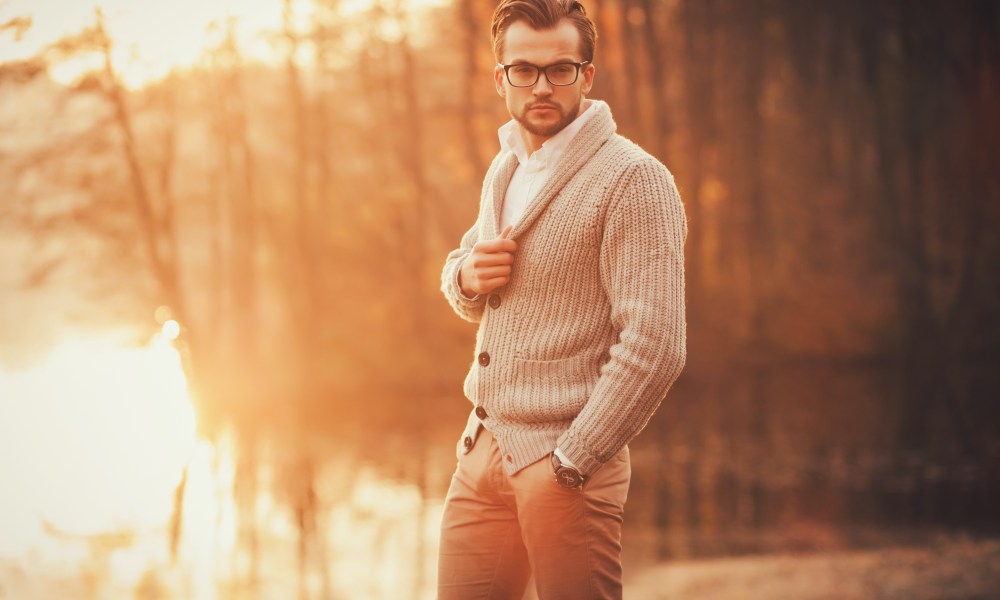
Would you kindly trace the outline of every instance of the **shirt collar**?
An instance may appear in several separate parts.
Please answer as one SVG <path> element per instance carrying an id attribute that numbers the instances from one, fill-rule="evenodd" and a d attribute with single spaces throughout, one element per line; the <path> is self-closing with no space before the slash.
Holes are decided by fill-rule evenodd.
<path id="1" fill-rule="evenodd" d="M 545 163 L 552 164 L 559 159 L 574 137 L 593 116 L 597 112 L 593 106 L 600 101 L 592 100 L 585 100 L 583 110 L 572 122 L 543 144 L 540 149 L 529 157 L 526 147 L 518 129 L 518 123 L 512 119 L 498 129 L 498 135 L 502 151 L 509 151 L 514 153 L 518 160 L 519 164 L 525 164 L 531 158 L 537 157 Z"/>

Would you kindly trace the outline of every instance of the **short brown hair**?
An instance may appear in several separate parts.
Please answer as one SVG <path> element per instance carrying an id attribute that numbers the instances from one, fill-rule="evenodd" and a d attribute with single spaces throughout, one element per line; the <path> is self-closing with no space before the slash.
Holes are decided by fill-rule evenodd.
<path id="1" fill-rule="evenodd" d="M 584 61 L 593 61 L 597 38 L 596 28 L 592 20 L 587 16 L 584 8 L 580 2 L 568 0 L 502 0 L 493 14 L 491 36 L 494 53 L 498 62 L 502 61 L 501 57 L 504 49 L 504 35 L 511 24 L 517 21 L 524 20 L 535 30 L 551 29 L 556 27 L 562 19 L 568 19 L 580 33 L 582 57 Z"/>

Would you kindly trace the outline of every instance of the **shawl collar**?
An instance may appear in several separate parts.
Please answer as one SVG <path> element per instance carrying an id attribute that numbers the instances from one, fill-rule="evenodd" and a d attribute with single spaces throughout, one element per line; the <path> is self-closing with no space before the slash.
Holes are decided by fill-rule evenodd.
<path id="1" fill-rule="evenodd" d="M 555 196 L 563 189 L 565 185 L 593 156 L 605 142 L 615 134 L 617 128 L 608 106 L 605 102 L 594 100 L 595 105 L 591 109 L 597 112 L 572 140 L 543 187 L 530 202 L 521 218 L 515 224 L 510 237 L 515 238 L 527 231 Z M 518 163 L 517 159 L 513 152 L 507 152 L 505 156 L 501 156 L 492 182 L 491 199 L 489 205 L 492 210 L 489 221 L 492 231 L 488 233 L 492 239 L 500 234 L 500 214 L 506 191 Z"/>
<path id="2" fill-rule="evenodd" d="M 488 221 L 491 230 L 487 232 L 487 239 L 493 239 L 499 236 L 501 211 L 507 187 L 518 165 L 518 159 L 513 152 L 509 151 L 499 157 L 499 161 L 492 180 L 491 196 L 488 205 L 491 211 Z"/>

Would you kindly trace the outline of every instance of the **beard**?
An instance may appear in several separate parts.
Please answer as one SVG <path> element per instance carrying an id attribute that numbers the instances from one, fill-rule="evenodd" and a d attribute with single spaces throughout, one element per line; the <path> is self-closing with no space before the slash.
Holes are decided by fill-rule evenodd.
<path id="1" fill-rule="evenodd" d="M 576 102 L 568 110 L 553 102 L 535 102 L 524 107 L 520 112 L 512 115 L 516 122 L 529 133 L 541 137 L 552 137 L 576 119 L 580 111 L 580 103 Z M 529 120 L 529 113 L 531 108 L 538 106 L 552 107 L 558 114 L 556 121 L 536 122 Z"/>

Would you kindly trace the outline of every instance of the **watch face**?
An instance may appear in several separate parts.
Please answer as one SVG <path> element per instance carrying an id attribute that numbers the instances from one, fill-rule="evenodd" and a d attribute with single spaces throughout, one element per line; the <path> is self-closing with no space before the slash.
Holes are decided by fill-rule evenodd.
<path id="1" fill-rule="evenodd" d="M 573 469 L 562 467 L 555 472 L 557 482 L 562 486 L 568 488 L 574 488 L 579 486 L 582 482 L 582 478 L 578 472 Z"/>

